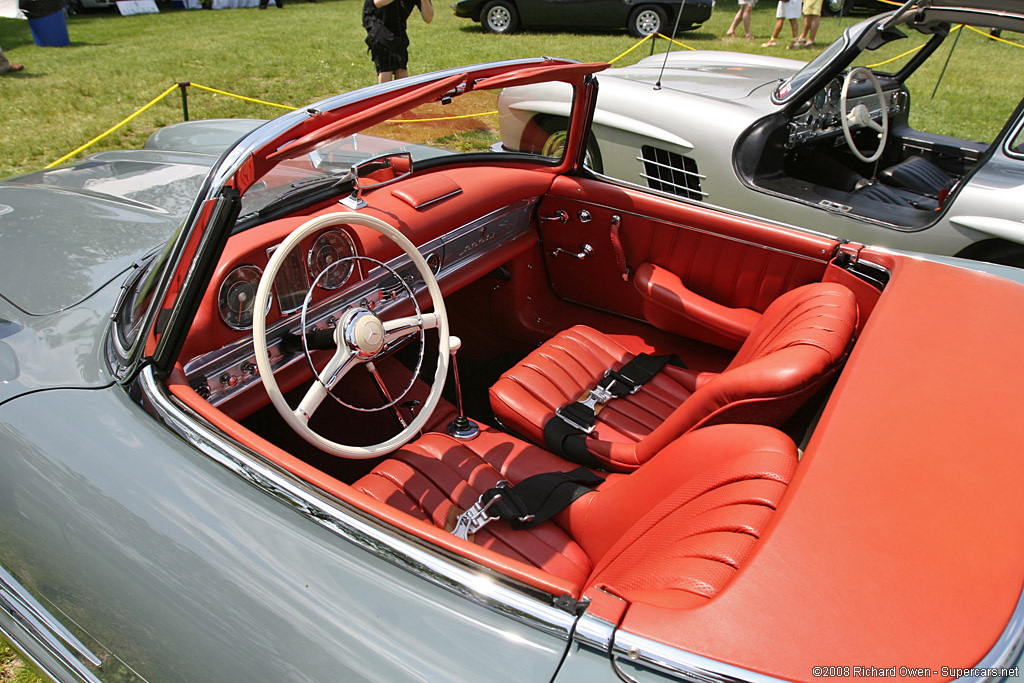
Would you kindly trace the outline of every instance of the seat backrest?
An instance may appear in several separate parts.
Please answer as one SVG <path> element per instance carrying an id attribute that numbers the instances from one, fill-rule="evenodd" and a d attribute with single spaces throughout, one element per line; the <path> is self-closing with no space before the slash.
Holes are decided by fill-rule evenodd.
<path id="1" fill-rule="evenodd" d="M 721 425 L 685 434 L 635 472 L 576 502 L 569 510 L 568 531 L 590 557 L 595 567 L 586 585 L 598 585 L 627 600 L 675 608 L 697 607 L 719 593 L 750 555 L 783 496 L 797 466 L 796 447 L 788 437 L 773 428 L 756 425 Z"/>
<path id="2" fill-rule="evenodd" d="M 623 462 L 628 469 L 644 462 L 685 432 L 708 425 L 726 423 L 751 423 L 781 426 L 839 369 L 849 350 L 857 325 L 857 306 L 854 294 L 847 287 L 834 283 L 813 283 L 792 290 L 780 297 L 769 306 L 730 364 L 724 371 L 703 384 L 657 428 L 636 444 L 587 442 L 591 451 L 614 462 Z"/>

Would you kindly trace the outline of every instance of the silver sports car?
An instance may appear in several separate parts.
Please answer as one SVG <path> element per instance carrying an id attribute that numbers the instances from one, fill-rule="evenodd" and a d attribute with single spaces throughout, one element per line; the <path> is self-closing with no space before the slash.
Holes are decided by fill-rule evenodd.
<path id="1" fill-rule="evenodd" d="M 1024 29 L 1024 5 L 1016 0 L 933 0 L 856 23 L 810 63 L 768 56 L 702 51 L 656 55 L 602 74 L 588 162 L 593 171 L 676 196 L 880 245 L 1024 266 L 1024 107 L 1018 105 L 1024 86 L 1024 57 L 1020 45 Z M 499 104 L 503 113 L 519 123 L 505 128 L 504 147 L 534 152 L 559 146 L 568 111 L 568 92 L 550 83 L 506 91 Z M 964 128 L 957 111 L 969 108 L 989 116 L 982 130 Z M 993 96 L 977 87 L 979 77 L 995 85 Z M 982 44 L 975 52 L 965 53 L 967 43 Z M 920 123 L 927 109 L 931 123 Z"/>
<path id="2" fill-rule="evenodd" d="M 101 153 L 76 163 L 0 183 L 0 633 L 53 680 L 83 683 L 391 681 L 577 682 L 816 681 L 826 678 L 925 676 L 938 681 L 1002 681 L 1019 677 L 1024 635 L 1023 420 L 1024 270 L 892 251 L 668 198 L 662 193 L 592 176 L 582 165 L 602 64 L 531 59 L 463 67 L 374 86 L 314 103 L 269 122 L 194 122 L 159 132 L 145 149 Z M 555 80 L 575 95 L 566 137 L 549 155 L 494 153 L 500 122 L 492 115 L 502 89 Z"/>

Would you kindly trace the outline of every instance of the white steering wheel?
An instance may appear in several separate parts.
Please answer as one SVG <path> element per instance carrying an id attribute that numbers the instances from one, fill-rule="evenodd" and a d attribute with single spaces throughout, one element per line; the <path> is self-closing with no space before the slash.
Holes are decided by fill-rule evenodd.
<path id="1" fill-rule="evenodd" d="M 889 126 L 886 103 L 883 91 L 876 77 L 870 69 L 863 67 L 854 67 L 848 73 L 844 81 L 841 94 L 841 123 L 846 142 L 853 153 L 857 158 L 866 163 L 872 163 L 878 160 L 883 152 L 887 141 Z M 863 104 L 857 104 L 851 111 L 847 111 L 847 102 L 849 89 L 852 81 L 856 75 L 864 76 L 872 83 L 881 113 L 881 124 L 877 123 L 871 116 L 867 107 Z M 854 142 L 851 131 L 853 127 L 858 128 L 867 127 L 879 132 L 879 142 L 876 150 L 869 156 L 860 151 Z"/>
<path id="2" fill-rule="evenodd" d="M 287 255 L 307 237 L 317 231 L 339 225 L 358 225 L 374 229 L 397 244 L 411 260 L 427 287 L 433 306 L 433 312 L 383 321 L 373 311 L 361 306 L 352 306 L 341 314 L 333 332 L 335 352 L 296 408 L 289 406 L 275 379 L 269 357 L 265 316 L 258 313 L 253 318 L 254 350 L 261 378 L 273 404 L 284 420 L 307 442 L 330 454 L 351 459 L 365 459 L 387 454 L 407 443 L 422 429 L 439 402 L 447 374 L 449 359 L 449 330 L 442 294 L 433 273 L 415 245 L 399 231 L 380 219 L 353 212 L 338 212 L 311 219 L 293 231 L 274 252 L 259 283 L 254 311 L 267 312 L 273 283 Z M 430 393 L 417 416 L 403 429 L 389 440 L 370 446 L 352 446 L 338 443 L 321 436 L 308 425 L 309 420 L 333 387 L 356 365 L 372 362 L 381 356 L 389 342 L 436 327 L 439 334 L 438 362 Z"/>

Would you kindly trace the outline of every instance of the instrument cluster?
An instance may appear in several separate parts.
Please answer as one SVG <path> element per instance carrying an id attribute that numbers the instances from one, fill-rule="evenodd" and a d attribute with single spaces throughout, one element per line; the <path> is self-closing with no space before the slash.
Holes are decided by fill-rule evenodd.
<path id="1" fill-rule="evenodd" d="M 312 287 L 330 291 L 343 287 L 351 278 L 354 268 L 353 258 L 356 254 L 354 242 L 344 230 L 329 229 L 315 237 L 307 250 L 294 249 L 282 266 L 274 283 L 274 291 L 264 315 L 268 314 L 276 301 L 282 316 L 300 309 Z M 230 271 L 221 282 L 218 293 L 217 304 L 221 321 L 232 330 L 248 330 L 252 328 L 256 293 L 263 272 L 261 268 L 252 264 L 242 264 Z M 268 260 L 277 247 L 272 247 L 265 252 Z"/>

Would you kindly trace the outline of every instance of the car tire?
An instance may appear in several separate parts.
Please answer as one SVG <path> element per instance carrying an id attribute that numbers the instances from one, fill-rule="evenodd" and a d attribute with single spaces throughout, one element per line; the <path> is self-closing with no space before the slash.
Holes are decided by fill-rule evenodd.
<path id="1" fill-rule="evenodd" d="M 481 13 L 481 24 L 485 32 L 500 34 L 506 34 L 514 32 L 518 28 L 519 20 L 518 13 L 514 5 L 504 0 L 495 0 L 484 7 Z"/>
<path id="2" fill-rule="evenodd" d="M 825 16 L 847 16 L 850 12 L 854 4 L 854 0 L 824 0 L 821 13 Z"/>
<path id="3" fill-rule="evenodd" d="M 564 148 L 568 124 L 567 119 L 556 117 L 535 117 L 534 122 L 540 138 L 536 146 L 536 152 L 545 156 L 559 156 Z M 586 167 L 598 173 L 603 173 L 603 165 L 599 149 L 592 133 L 588 139 L 584 163 Z"/>
<path id="4" fill-rule="evenodd" d="M 642 5 L 633 10 L 628 21 L 628 26 L 630 34 L 635 37 L 642 38 L 653 33 L 659 33 L 664 31 L 667 21 L 667 15 L 664 9 L 655 5 Z"/>

